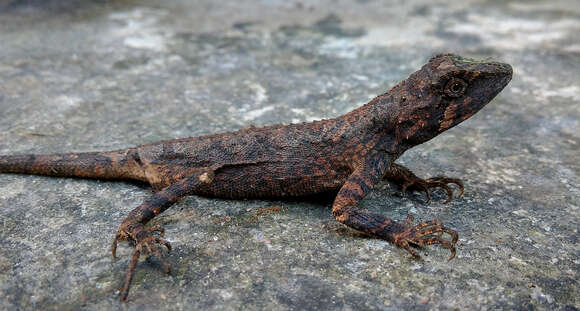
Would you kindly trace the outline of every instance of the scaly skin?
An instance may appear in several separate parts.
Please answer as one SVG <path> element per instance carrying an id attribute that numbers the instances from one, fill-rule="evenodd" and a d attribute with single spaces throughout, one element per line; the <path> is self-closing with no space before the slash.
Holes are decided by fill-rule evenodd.
<path id="1" fill-rule="evenodd" d="M 385 178 L 401 184 L 403 192 L 409 187 L 425 191 L 429 200 L 429 188 L 440 187 L 447 191 L 449 200 L 453 194 L 448 184 L 455 183 L 463 193 L 463 185 L 460 180 L 441 176 L 424 180 L 419 178 L 406 168 L 393 162 L 407 149 L 425 142 L 473 115 L 497 95 L 511 81 L 512 69 L 506 64 L 473 60 L 450 54 L 443 54 L 435 57 L 407 79 L 358 109 L 337 118 L 309 123 L 252 128 L 215 135 L 166 141 L 110 152 L 51 155 L 0 156 L 0 173 L 18 173 L 105 179 L 134 179 L 149 182 L 157 192 L 128 214 L 121 224 L 113 243 L 112 252 L 114 257 L 118 240 L 131 240 L 136 246 L 121 294 L 121 300 L 126 300 L 137 263 L 142 252 L 159 257 L 169 273 L 171 267 L 163 259 L 160 246 L 170 247 L 169 243 L 154 236 L 152 232 L 164 232 L 158 225 L 148 229 L 145 224 L 185 196 L 192 194 L 224 198 L 260 198 L 300 196 L 338 190 L 332 209 L 333 217 L 347 226 L 388 241 L 407 250 L 415 257 L 420 257 L 410 246 L 438 244 L 451 251 L 450 261 L 455 255 L 456 232 L 435 221 L 422 222 L 412 227 L 410 221 L 398 222 L 358 207 L 358 203 L 367 195 L 378 181 Z M 451 239 L 442 239 L 444 233 L 449 235 Z"/>

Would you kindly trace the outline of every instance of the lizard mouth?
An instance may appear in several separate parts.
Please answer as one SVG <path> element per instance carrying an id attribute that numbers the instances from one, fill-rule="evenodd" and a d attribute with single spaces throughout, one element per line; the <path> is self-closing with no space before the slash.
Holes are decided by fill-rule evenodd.
<path id="1" fill-rule="evenodd" d="M 496 78 L 491 78 L 494 80 L 493 87 L 495 90 L 494 94 L 489 98 L 489 102 L 506 87 L 512 79 L 513 75 L 513 71 L 512 67 L 508 64 L 502 63 L 494 63 L 494 67 L 498 68 L 491 74 Z"/>
<path id="2" fill-rule="evenodd" d="M 502 63 L 498 63 L 498 65 L 502 68 L 499 72 L 500 76 L 502 76 L 500 79 L 500 85 L 499 90 L 501 91 L 511 80 L 513 76 L 513 68 L 508 64 Z"/>

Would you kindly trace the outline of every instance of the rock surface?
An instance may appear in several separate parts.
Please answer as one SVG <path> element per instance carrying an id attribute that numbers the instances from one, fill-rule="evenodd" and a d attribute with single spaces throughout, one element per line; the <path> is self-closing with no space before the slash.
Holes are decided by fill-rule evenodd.
<path id="1" fill-rule="evenodd" d="M 1 0 L 0 7 L 0 154 L 111 150 L 164 139 L 193 136 L 276 123 L 300 122 L 337 116 L 358 107 L 401 80 L 435 54 L 447 51 L 475 57 L 490 57 L 513 64 L 515 74 L 512 83 L 490 105 L 462 125 L 407 153 L 399 160 L 421 176 L 445 174 L 465 179 L 467 190 L 464 196 L 445 206 L 441 192 L 427 205 L 419 192 L 403 198 L 394 186 L 382 183 L 364 202 L 365 207 L 401 220 L 410 212 L 420 219 L 438 218 L 461 234 L 456 259 L 447 263 L 448 252 L 438 246 L 419 249 L 425 259 L 413 261 L 403 249 L 350 231 L 332 219 L 329 202 L 231 201 L 191 196 L 154 220 L 164 225 L 175 250 L 167 256 L 174 269 L 172 276 L 164 275 L 156 259 L 140 262 L 128 304 L 118 302 L 118 292 L 132 249 L 122 245 L 117 262 L 112 260 L 108 249 L 122 217 L 152 193 L 150 189 L 136 184 L 12 175 L 0 175 L 0 309 L 105 309 L 334 310 L 577 310 L 580 306 L 580 252 L 578 230 L 580 222 L 580 8 L 574 0 L 525 2 L 483 1 L 394 1 L 388 6 L 382 1 L 111 1 Z"/>

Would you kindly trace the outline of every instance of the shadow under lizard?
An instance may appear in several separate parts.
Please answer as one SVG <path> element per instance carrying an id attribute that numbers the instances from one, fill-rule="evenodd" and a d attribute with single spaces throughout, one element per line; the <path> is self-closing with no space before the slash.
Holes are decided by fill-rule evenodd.
<path id="1" fill-rule="evenodd" d="M 415 257 L 420 257 L 410 246 L 438 244 L 451 251 L 450 261 L 454 256 L 458 234 L 437 221 L 424 221 L 412 226 L 409 218 L 404 222 L 398 222 L 358 207 L 358 203 L 368 194 L 376 183 L 384 178 L 399 183 L 404 191 L 409 187 L 425 191 L 429 199 L 429 188 L 440 187 L 447 191 L 449 201 L 453 194 L 448 184 L 455 183 L 459 188 L 459 195 L 464 192 L 461 180 L 441 176 L 422 180 L 394 161 L 406 150 L 427 141 L 470 117 L 494 98 L 511 81 L 512 71 L 511 65 L 489 61 L 479 61 L 451 54 L 443 54 L 431 58 L 427 64 L 384 94 L 378 96 L 365 105 L 337 118 L 308 123 L 249 128 L 238 131 L 199 137 L 164 141 L 116 151 L 47 155 L 26 155 L 0 156 L 0 173 L 16 173 L 71 177 L 110 179 L 131 179 L 148 182 L 156 192 L 127 215 L 115 236 L 112 248 L 113 257 L 119 240 L 134 241 L 135 248 L 121 292 L 121 300 L 126 300 L 137 263 L 141 253 L 158 256 L 166 271 L 170 273 L 170 265 L 163 259 L 161 245 L 171 250 L 170 244 L 152 233 L 165 231 L 159 225 L 147 227 L 148 222 L 184 197 L 191 194 L 222 198 L 264 198 L 302 196 L 332 191 L 337 194 L 332 207 L 332 213 L 336 220 L 351 228 L 390 242 L 405 249 Z M 443 238 L 444 233 L 450 236 L 448 240 Z"/>

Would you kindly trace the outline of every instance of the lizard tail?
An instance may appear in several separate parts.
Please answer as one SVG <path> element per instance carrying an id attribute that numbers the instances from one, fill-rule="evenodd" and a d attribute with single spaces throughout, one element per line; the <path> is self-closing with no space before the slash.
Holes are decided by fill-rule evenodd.
<path id="1" fill-rule="evenodd" d="M 141 169 L 138 155 L 136 149 L 126 149 L 122 150 L 109 152 L 99 152 L 77 153 L 46 155 L 37 155 L 33 154 L 25 155 L 20 155 L 0 156 L 0 173 L 10 173 L 42 175 L 64 177 L 97 178 L 104 179 L 134 179 L 143 180 L 144 176 L 143 170 Z"/>

